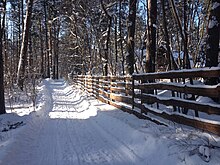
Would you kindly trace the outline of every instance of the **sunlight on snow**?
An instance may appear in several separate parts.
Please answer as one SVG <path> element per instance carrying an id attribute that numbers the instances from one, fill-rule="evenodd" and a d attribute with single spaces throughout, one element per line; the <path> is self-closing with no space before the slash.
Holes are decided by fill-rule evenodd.
<path id="1" fill-rule="evenodd" d="M 5 107 L 7 108 L 6 111 L 8 113 L 14 113 L 18 115 L 18 116 L 22 116 L 29 115 L 32 111 L 33 113 L 35 109 L 31 106 L 29 108 L 28 105 L 26 106 L 21 107 L 23 106 L 15 106 L 12 108 Z"/>
<path id="2" fill-rule="evenodd" d="M 49 117 L 53 119 L 87 119 L 91 117 L 93 117 L 97 115 L 97 111 L 95 107 L 91 108 L 90 108 L 87 110 L 78 112 L 76 111 L 53 111 L 49 113 Z"/>

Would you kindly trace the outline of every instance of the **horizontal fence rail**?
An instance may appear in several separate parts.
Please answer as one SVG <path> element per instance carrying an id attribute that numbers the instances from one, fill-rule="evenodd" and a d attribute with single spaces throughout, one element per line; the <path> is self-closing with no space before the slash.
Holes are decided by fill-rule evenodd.
<path id="1" fill-rule="evenodd" d="M 220 78 L 220 70 L 219 66 L 214 68 L 207 68 L 188 70 L 172 71 L 157 73 L 134 74 L 131 76 L 91 76 L 79 75 L 73 77 L 73 82 L 78 85 L 79 85 L 82 90 L 85 90 L 98 99 L 104 102 L 114 106 L 122 110 L 135 115 L 140 118 L 147 119 L 159 124 L 163 124 L 168 123 L 165 121 L 169 121 L 194 127 L 206 131 L 219 135 L 220 135 L 220 104 L 210 103 L 204 103 L 202 99 L 209 98 L 220 101 L 220 84 L 214 85 L 206 85 L 203 83 L 203 79 L 212 78 Z"/>

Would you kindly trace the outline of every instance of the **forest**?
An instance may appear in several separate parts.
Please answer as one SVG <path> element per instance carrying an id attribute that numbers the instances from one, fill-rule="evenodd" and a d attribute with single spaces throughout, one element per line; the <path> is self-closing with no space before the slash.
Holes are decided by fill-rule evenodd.
<path id="1" fill-rule="evenodd" d="M 5 100 L 10 101 L 17 98 L 15 95 L 19 95 L 19 91 L 26 91 L 30 99 L 34 102 L 37 92 L 35 88 L 41 79 L 50 78 L 54 79 L 65 78 L 75 75 L 131 75 L 134 73 L 144 73 L 208 67 L 217 67 L 219 64 L 219 39 L 220 5 L 219 0 L 110 0 L 21 0 L 17 1 L 11 0 L 1 0 L 0 5 L 1 22 L 0 29 L 0 114 L 5 114 Z M 212 85 L 219 83 L 219 78 L 205 80 L 207 84 Z"/>

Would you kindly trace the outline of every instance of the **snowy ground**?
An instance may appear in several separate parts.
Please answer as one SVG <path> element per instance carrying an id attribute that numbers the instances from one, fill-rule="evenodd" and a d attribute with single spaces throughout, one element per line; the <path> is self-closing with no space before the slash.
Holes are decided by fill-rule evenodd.
<path id="1" fill-rule="evenodd" d="M 18 114 L 10 113 L 0 116 L 0 125 L 1 131 L 6 128 L 11 124 L 23 121 L 24 122 L 15 129 L 9 129 L 0 133 L 0 164 L 5 165 L 132 165 L 205 165 L 209 164 L 214 165 L 220 165 L 220 147 L 220 138 L 209 134 L 185 128 L 181 128 L 177 125 L 174 127 L 159 126 L 145 120 L 141 120 L 129 114 L 123 112 L 113 107 L 98 101 L 84 93 L 75 87 L 70 86 L 63 80 L 56 81 L 48 80 L 44 80 L 39 87 L 39 91 L 38 102 L 36 112 L 30 112 L 30 108 L 18 109 L 13 110 Z M 211 157 L 209 162 L 205 162 L 203 157 L 199 153 L 199 148 L 202 144 L 210 147 L 210 153 Z"/>

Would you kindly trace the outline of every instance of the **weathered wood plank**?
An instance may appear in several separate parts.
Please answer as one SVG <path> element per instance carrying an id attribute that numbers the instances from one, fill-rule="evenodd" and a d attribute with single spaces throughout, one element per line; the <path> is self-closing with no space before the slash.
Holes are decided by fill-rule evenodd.
<path id="1" fill-rule="evenodd" d="M 110 87 L 110 91 L 113 92 L 117 92 L 124 93 L 128 95 L 132 95 L 133 94 L 132 91 L 122 88 L 112 87 Z"/>
<path id="2" fill-rule="evenodd" d="M 125 96 L 119 96 L 112 93 L 111 92 L 109 96 L 111 97 L 108 97 L 114 100 L 119 102 L 123 102 L 128 104 L 132 104 L 132 98 Z"/>
<path id="3" fill-rule="evenodd" d="M 198 77 L 207 78 L 216 77 L 220 77 L 220 68 L 218 67 L 213 67 L 215 68 L 210 68 L 194 69 L 180 70 L 176 71 L 160 72 L 155 73 L 137 74 L 133 74 L 133 78 L 136 80 L 146 80 L 163 79 L 181 78 L 194 78 Z"/>
<path id="4" fill-rule="evenodd" d="M 182 107 L 188 109 L 197 110 L 195 111 L 203 112 L 209 114 L 211 114 L 220 115 L 220 106 L 215 105 L 205 104 L 190 100 L 179 99 L 173 98 L 161 97 L 153 95 L 147 94 L 136 94 L 135 97 L 140 99 L 144 99 L 149 101 L 151 102 L 155 102 L 169 106 L 167 105 L 169 105 Z M 143 101 L 144 103 L 144 100 Z"/>
<path id="5" fill-rule="evenodd" d="M 210 86 L 206 85 L 202 86 L 177 84 L 167 83 L 144 83 L 146 84 L 141 84 L 135 85 L 135 89 L 140 89 L 144 90 L 148 89 L 165 90 L 169 90 L 184 93 L 188 94 L 192 94 L 201 96 L 205 96 L 209 97 L 218 98 L 220 97 L 220 90 L 219 92 L 220 86 Z"/>
<path id="6" fill-rule="evenodd" d="M 182 124 L 196 128 L 202 130 L 213 133 L 220 136 L 220 125 L 218 124 L 214 124 L 209 122 L 205 122 L 200 119 L 196 120 L 196 118 L 192 119 L 185 116 L 181 116 L 177 114 L 168 114 L 168 113 L 164 111 L 160 111 L 162 112 L 152 110 L 152 109 L 153 108 L 149 107 L 142 106 L 142 112 L 147 113 L 151 113 L 155 115 L 165 119 L 168 120 L 181 124 Z"/>
<path id="7" fill-rule="evenodd" d="M 160 122 L 157 120 L 155 120 L 149 117 L 138 112 L 124 106 L 120 105 L 117 104 L 117 103 L 110 101 L 107 103 L 119 109 L 121 109 L 121 110 L 130 114 L 132 114 L 141 119 L 144 119 L 149 120 L 159 125 L 164 125 L 166 126 L 164 123 Z"/>

